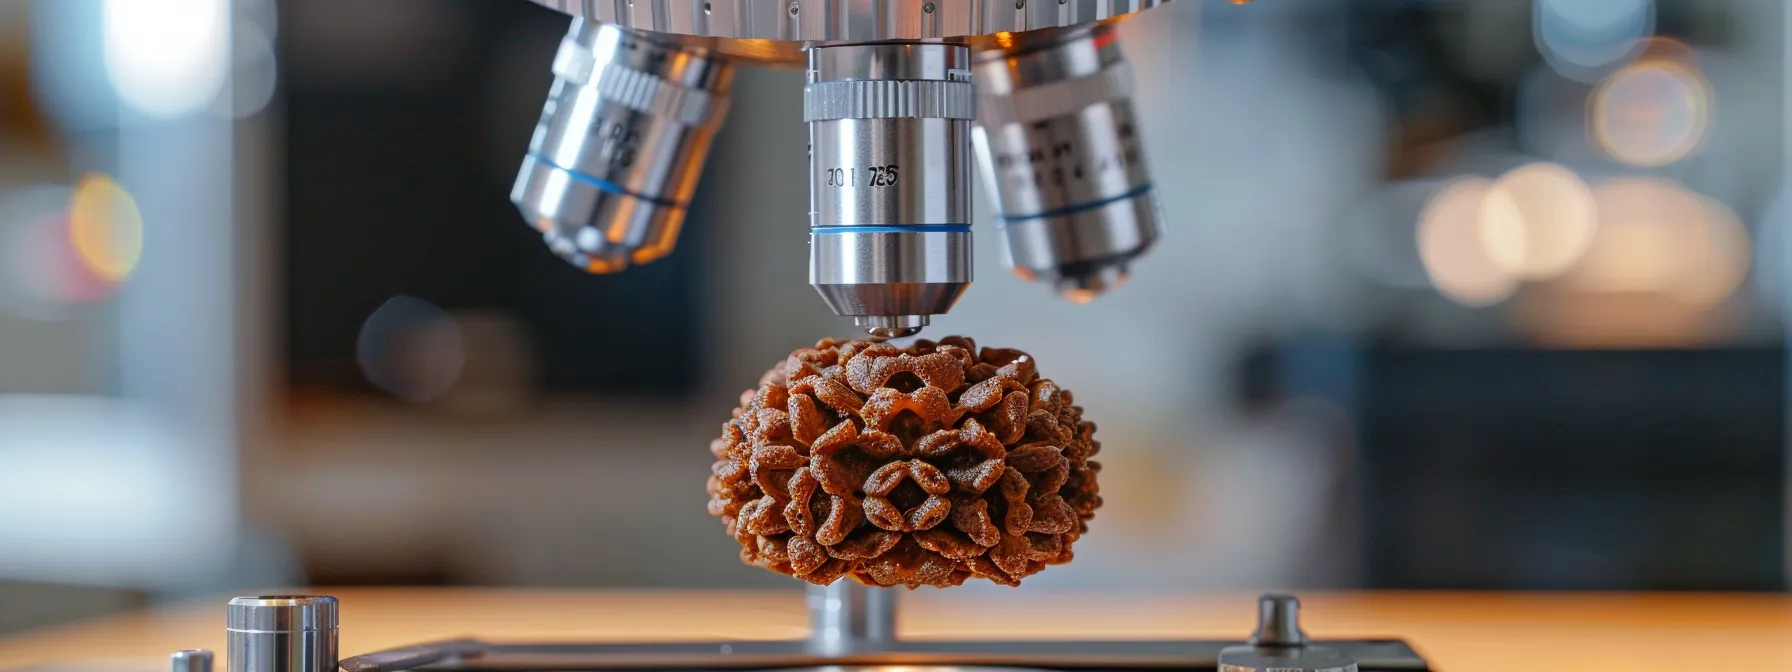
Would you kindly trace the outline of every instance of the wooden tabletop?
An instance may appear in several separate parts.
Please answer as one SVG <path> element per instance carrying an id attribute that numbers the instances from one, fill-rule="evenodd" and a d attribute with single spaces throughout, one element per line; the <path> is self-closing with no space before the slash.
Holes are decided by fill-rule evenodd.
<path id="1" fill-rule="evenodd" d="M 1792 595 L 1603 593 L 1599 594 L 1413 593 L 1327 593 L 1302 595 L 1307 631 L 1322 638 L 1400 635 L 1443 672 L 1657 672 L 1700 670 L 1792 670 Z M 473 634 L 490 641 L 651 641 L 797 638 L 806 632 L 801 592 L 425 589 L 352 589 L 310 591 L 342 599 L 342 655 Z M 913 639 L 996 637 L 1012 639 L 1241 638 L 1253 627 L 1254 594 L 1140 595 L 1084 594 L 989 596 L 918 591 L 906 596 L 898 632 Z M 223 600 L 126 614 L 0 638 L 0 671 L 20 668 L 163 672 L 169 652 L 183 648 L 224 649 Z"/>

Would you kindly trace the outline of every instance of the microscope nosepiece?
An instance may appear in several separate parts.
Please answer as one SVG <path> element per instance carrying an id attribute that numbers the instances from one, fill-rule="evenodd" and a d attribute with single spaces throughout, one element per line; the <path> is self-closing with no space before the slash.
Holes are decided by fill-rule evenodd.
<path id="1" fill-rule="evenodd" d="M 728 62 L 702 49 L 658 43 L 635 31 L 576 17 L 553 62 L 554 82 L 510 198 L 556 254 L 591 273 L 608 273 L 661 258 L 672 251 L 715 133 L 726 113 L 733 68 Z"/>
<path id="2" fill-rule="evenodd" d="M 873 337 L 888 338 L 914 335 L 929 323 L 929 316 L 947 312 L 972 281 L 969 133 L 976 106 L 967 47 L 932 43 L 883 43 L 811 47 L 805 94 L 805 119 L 810 129 L 811 198 L 810 281 L 836 315 L 849 316 Z"/>
<path id="3" fill-rule="evenodd" d="M 1133 77 L 1109 24 L 1084 30 L 1063 31 L 981 54 L 975 69 L 979 94 L 979 114 L 973 140 L 997 216 L 1006 262 L 1017 276 L 1050 284 L 1061 297 L 1082 304 L 1125 283 L 1132 262 L 1145 253 L 1159 237 L 1159 208 L 1147 168 L 1132 105 Z"/>

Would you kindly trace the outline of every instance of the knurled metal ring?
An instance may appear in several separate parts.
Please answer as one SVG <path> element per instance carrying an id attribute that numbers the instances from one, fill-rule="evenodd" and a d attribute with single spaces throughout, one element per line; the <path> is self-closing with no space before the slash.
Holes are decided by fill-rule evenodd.
<path id="1" fill-rule="evenodd" d="M 1129 63 L 1122 61 L 1093 74 L 1019 89 L 1007 96 L 984 96 L 979 99 L 980 123 L 986 126 L 996 127 L 1012 123 L 1026 123 L 1069 115 L 1096 103 L 1129 98 L 1133 95 L 1133 78 Z"/>
<path id="2" fill-rule="evenodd" d="M 702 38 L 752 39 L 791 42 L 859 42 L 973 37 L 1077 25 L 1110 19 L 1164 4 L 1167 0 L 890 0 L 872 4 L 857 0 L 532 0 L 538 4 L 576 16 L 635 29 Z"/>
<path id="3" fill-rule="evenodd" d="M 606 64 L 601 71 L 595 70 L 595 59 L 590 50 L 573 40 L 563 40 L 552 69 L 556 76 L 576 86 L 585 87 L 595 83 L 598 94 L 604 99 L 636 111 L 688 125 L 700 125 L 719 112 L 719 107 L 726 102 L 726 97 L 702 90 L 683 87 L 661 78 L 614 62 Z"/>
<path id="4" fill-rule="evenodd" d="M 804 93 L 804 122 L 854 118 L 940 118 L 972 120 L 976 117 L 978 103 L 974 87 L 966 82 L 931 80 L 853 80 L 812 83 L 806 86 Z"/>

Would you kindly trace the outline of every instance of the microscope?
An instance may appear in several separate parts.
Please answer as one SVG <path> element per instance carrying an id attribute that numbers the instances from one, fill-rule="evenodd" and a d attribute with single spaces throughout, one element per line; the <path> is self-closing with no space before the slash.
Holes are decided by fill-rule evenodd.
<path id="1" fill-rule="evenodd" d="M 1132 106 L 1133 78 L 1114 31 L 1115 22 L 1160 3 L 1154 0 L 534 0 L 575 17 L 552 63 L 555 79 L 510 198 L 558 256 L 591 273 L 611 273 L 658 259 L 672 252 L 716 132 L 725 119 L 736 65 L 807 66 L 803 113 L 809 130 L 810 282 L 831 310 L 878 339 L 912 336 L 950 309 L 972 282 L 971 173 L 973 149 L 994 205 L 1006 263 L 1017 276 L 1047 284 L 1065 299 L 1082 303 L 1125 283 L 1130 267 L 1160 236 L 1160 215 Z"/>
<path id="2" fill-rule="evenodd" d="M 555 80 L 510 197 L 557 255 L 590 273 L 614 273 L 671 253 L 717 130 L 726 116 L 736 65 L 807 66 L 803 120 L 809 125 L 810 282 L 831 310 L 879 339 L 912 336 L 950 309 L 972 282 L 971 175 L 973 153 L 992 198 L 1006 263 L 1019 277 L 1044 283 L 1069 301 L 1084 302 L 1125 283 L 1130 267 L 1160 236 L 1160 215 L 1132 106 L 1133 81 L 1113 24 L 1161 0 L 534 0 L 574 16 L 552 65 Z M 338 601 L 319 595 L 240 597 L 227 605 L 227 672 L 471 672 L 770 670 L 816 672 L 1003 672 L 1099 670 L 1179 670 L 1195 672 L 1386 672 L 1430 669 L 1417 652 L 1398 639 L 1314 641 L 1300 629 L 1297 599 L 1275 593 L 1259 597 L 1257 632 L 1242 641 L 905 641 L 896 635 L 897 592 L 844 580 L 808 588 L 809 635 L 799 640 L 672 643 L 497 643 L 465 639 L 338 657 Z M 174 654 L 174 672 L 212 672 L 212 653 L 191 649 Z"/>

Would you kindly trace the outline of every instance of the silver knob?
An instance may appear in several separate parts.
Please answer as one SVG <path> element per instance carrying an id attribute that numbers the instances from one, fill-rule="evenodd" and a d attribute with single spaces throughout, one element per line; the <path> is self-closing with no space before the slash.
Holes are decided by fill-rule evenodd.
<path id="1" fill-rule="evenodd" d="M 1298 598 L 1285 594 L 1266 594 L 1259 597 L 1259 622 L 1257 630 L 1251 636 L 1250 643 L 1259 646 L 1300 646 L 1306 644 L 1307 638 L 1299 625 L 1299 614 L 1300 604 Z"/>
<path id="2" fill-rule="evenodd" d="M 1293 596 L 1282 594 L 1266 594 L 1259 597 L 1259 623 L 1247 646 L 1227 647 L 1219 656 L 1218 672 L 1360 672 L 1356 662 L 1348 656 L 1330 647 L 1310 645 L 1299 623 L 1299 600 Z"/>
<path id="3" fill-rule="evenodd" d="M 171 657 L 171 672 L 212 672 L 213 666 L 213 655 L 211 651 L 202 649 L 189 649 L 174 652 Z"/>
<path id="4" fill-rule="evenodd" d="M 338 600 L 328 596 L 259 596 L 234 598 L 229 602 L 227 617 L 228 651 L 228 672 L 336 672 L 338 660 Z"/>

